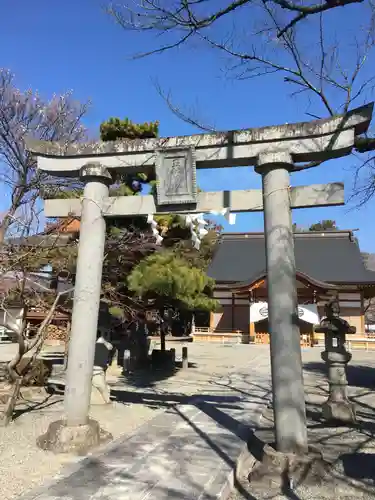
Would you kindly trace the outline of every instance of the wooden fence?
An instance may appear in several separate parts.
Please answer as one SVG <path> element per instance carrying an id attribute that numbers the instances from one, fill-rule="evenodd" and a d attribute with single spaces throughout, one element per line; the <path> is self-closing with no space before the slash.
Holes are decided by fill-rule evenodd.
<path id="1" fill-rule="evenodd" d="M 249 343 L 250 341 L 249 335 L 244 332 L 240 331 L 235 331 L 219 330 L 212 331 L 207 327 L 196 327 L 193 336 L 194 340 L 214 342 L 229 343 L 239 344 L 242 343 Z"/>
<path id="2" fill-rule="evenodd" d="M 214 332 L 207 327 L 196 327 L 193 336 L 194 340 L 215 342 L 228 343 L 261 344 L 266 345 L 270 343 L 270 340 L 268 332 L 256 332 L 254 336 L 252 336 L 248 333 L 239 330 L 234 332 L 232 331 L 216 329 Z M 312 347 L 312 335 L 302 334 L 301 337 L 301 347 Z"/>
<path id="3" fill-rule="evenodd" d="M 258 344 L 269 344 L 270 342 L 270 337 L 268 333 L 269 332 L 257 332 L 255 335 L 255 343 Z M 313 346 L 312 337 L 311 335 L 305 334 L 301 334 L 300 343 L 302 348 L 303 347 L 311 347 Z"/>

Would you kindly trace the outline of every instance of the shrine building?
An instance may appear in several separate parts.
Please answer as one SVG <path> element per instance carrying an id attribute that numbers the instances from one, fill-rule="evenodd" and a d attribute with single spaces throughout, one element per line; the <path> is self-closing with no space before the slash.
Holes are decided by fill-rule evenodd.
<path id="1" fill-rule="evenodd" d="M 375 295 L 375 272 L 367 269 L 364 264 L 358 243 L 351 230 L 343 231 L 311 232 L 298 232 L 294 234 L 298 299 L 298 309 L 301 337 L 307 345 L 313 345 L 321 340 L 319 335 L 314 332 L 314 327 L 324 315 L 324 305 L 332 292 L 338 294 L 342 317 L 357 329 L 357 335 L 365 336 L 364 300 Z M 250 342 L 269 343 L 266 263 L 264 233 L 226 233 L 221 236 L 214 251 L 213 259 L 208 269 L 208 275 L 216 281 L 214 296 L 220 303 L 220 309 L 210 315 L 209 333 L 236 332 L 249 337 Z"/>

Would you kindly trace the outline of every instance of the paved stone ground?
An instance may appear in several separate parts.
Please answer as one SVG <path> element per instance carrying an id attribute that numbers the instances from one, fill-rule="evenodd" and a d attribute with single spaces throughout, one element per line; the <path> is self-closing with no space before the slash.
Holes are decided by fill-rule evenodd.
<path id="1" fill-rule="evenodd" d="M 237 491 L 232 494 L 231 500 L 285 499 L 304 500 L 315 500 L 336 498 L 341 500 L 368 499 L 375 499 L 375 375 L 373 354 L 359 351 L 353 351 L 353 359 L 348 369 L 349 389 L 350 398 L 356 405 L 358 424 L 352 427 L 343 427 L 327 426 L 320 416 L 321 405 L 327 398 L 328 389 L 323 368 L 316 358 L 316 352 L 306 351 L 303 357 L 305 364 L 305 381 L 309 436 L 310 443 L 320 448 L 324 458 L 329 463 L 321 485 L 309 486 L 303 483 L 295 485 L 294 491 L 287 492 L 283 495 L 279 494 L 276 489 L 270 489 L 268 485 L 250 485 L 245 474 L 237 484 Z M 273 420 L 271 411 L 267 410 L 264 414 L 259 427 L 262 431 L 272 428 Z"/>

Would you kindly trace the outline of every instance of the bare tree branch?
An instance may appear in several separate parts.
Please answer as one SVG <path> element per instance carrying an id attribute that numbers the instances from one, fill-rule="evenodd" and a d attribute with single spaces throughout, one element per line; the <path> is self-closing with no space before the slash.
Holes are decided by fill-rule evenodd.
<path id="1" fill-rule="evenodd" d="M 187 33 L 177 42 L 172 47 L 180 45 L 183 41 L 192 35 L 207 28 L 227 17 L 232 16 L 238 12 L 251 18 L 256 6 L 255 0 L 241 0 L 229 1 L 223 8 L 210 7 L 216 3 L 205 0 L 181 0 L 172 3 L 168 0 L 143 0 L 139 2 L 128 0 L 122 5 L 110 4 L 108 11 L 123 28 L 135 30 L 168 32 L 172 30 L 177 30 Z M 301 2 L 294 2 L 287 0 L 269 0 L 270 8 L 277 8 L 290 14 L 290 19 L 285 25 L 280 27 L 277 34 L 279 38 L 283 36 L 301 21 L 311 16 L 354 3 L 361 3 L 365 0 L 331 0 L 308 5 Z M 155 50 L 155 54 L 160 52 L 160 48 Z"/>
<path id="2" fill-rule="evenodd" d="M 291 0 L 254 0 L 215 2 L 208 0 L 177 0 L 173 3 L 166 0 L 125 0 L 123 5 L 111 5 L 109 12 L 124 29 L 152 32 L 167 39 L 167 43 L 149 50 L 148 55 L 180 46 L 194 38 L 221 52 L 228 57 L 229 64 L 226 76 L 243 81 L 267 76 L 278 77 L 291 89 L 290 97 L 302 99 L 307 105 L 306 114 L 316 119 L 348 112 L 352 107 L 372 99 L 374 94 L 375 78 L 372 71 L 375 41 L 375 7 L 372 0 L 329 0 L 317 3 Z M 369 135 L 356 141 L 355 169 L 354 193 L 360 206 L 375 195 L 374 176 L 374 160 L 371 153 L 375 148 L 375 139 Z M 159 86 L 157 90 L 173 113 L 187 123 L 203 130 L 211 130 L 202 121 L 181 110 L 182 106 L 177 104 L 168 92 L 163 91 Z M 340 10 L 335 7 L 354 8 L 351 4 L 358 4 L 359 13 L 349 30 L 340 26 Z M 232 33 L 225 34 L 230 22 L 233 26 Z M 317 166 L 315 161 L 310 167 Z"/>
<path id="3" fill-rule="evenodd" d="M 24 270 L 19 274 L 20 280 L 17 279 L 17 274 L 11 273 L 13 279 L 11 288 L 8 292 L 4 290 L 2 298 L 1 307 L 3 314 L 2 326 L 5 326 L 8 331 L 12 332 L 13 337 L 17 339 L 18 347 L 17 353 L 7 365 L 9 377 L 13 384 L 10 388 L 11 392 L 6 403 L 4 410 L 0 416 L 0 425 L 7 425 L 10 421 L 19 396 L 24 379 L 30 369 L 33 365 L 43 345 L 45 339 L 48 333 L 48 328 L 55 314 L 57 308 L 60 304 L 62 296 L 67 295 L 74 289 L 72 288 L 56 293 L 48 287 L 35 283 L 32 295 L 32 300 L 43 305 L 44 307 L 49 309 L 33 337 L 29 339 L 27 330 L 26 317 L 27 294 L 30 298 L 30 293 L 27 293 L 27 288 L 30 280 Z M 19 300 L 15 303 L 11 298 L 9 303 L 9 293 L 15 290 L 18 294 Z M 12 314 L 7 304 L 17 304 L 17 315 Z M 53 304 L 49 307 L 45 300 L 46 293 L 50 298 L 54 297 Z M 21 362 L 28 353 L 32 354 L 25 365 L 21 366 Z M 8 261 L 12 262 L 14 252 L 10 252 Z M 18 258 L 18 262 L 25 260 L 25 254 L 22 257 Z M 6 273 L 1 276 L 3 287 Z M 3 256 L 2 263 L 2 267 L 4 267 L 6 256 Z M 14 280 L 18 286 L 18 290 L 14 288 L 15 285 Z M 26 254 L 30 255 L 26 248 Z M 21 268 L 25 269 L 24 263 Z M 37 291 L 39 288 L 40 296 Z"/>
<path id="4" fill-rule="evenodd" d="M 25 137 L 30 136 L 44 140 L 59 140 L 67 144 L 85 139 L 86 131 L 81 122 L 88 109 L 88 104 L 80 104 L 73 100 L 70 92 L 60 96 L 55 95 L 49 102 L 45 102 L 35 93 L 30 90 L 22 92 L 16 88 L 13 75 L 5 69 L 0 69 L 0 180 L 6 185 L 10 195 L 10 203 L 0 223 L 0 243 L 3 243 L 8 230 L 19 218 L 19 212 L 24 207 L 35 207 L 41 185 L 56 184 L 56 179 L 52 180 L 49 176 L 37 171 L 35 158 L 26 151 L 24 143 Z M 33 213 L 32 209 L 29 214 Z"/>
<path id="5" fill-rule="evenodd" d="M 157 81 L 155 81 L 154 84 L 157 91 L 160 97 L 164 100 L 168 107 L 172 112 L 174 114 L 183 121 L 203 131 L 208 132 L 216 132 L 215 127 L 204 123 L 199 118 L 187 113 L 183 112 L 181 108 L 174 103 L 170 92 L 165 92 Z"/>

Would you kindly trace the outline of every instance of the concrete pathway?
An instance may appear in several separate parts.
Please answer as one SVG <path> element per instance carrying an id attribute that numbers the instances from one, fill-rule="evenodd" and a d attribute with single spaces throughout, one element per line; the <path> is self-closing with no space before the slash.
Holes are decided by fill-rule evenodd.
<path id="1" fill-rule="evenodd" d="M 82 500 L 116 500 L 155 500 L 173 499 L 207 500 L 227 497 L 230 478 L 241 451 L 244 447 L 250 427 L 257 424 L 261 413 L 269 402 L 269 350 L 250 346 L 239 346 L 219 351 L 227 356 L 228 369 L 213 375 L 200 385 L 198 392 L 178 396 L 160 386 L 147 391 L 136 389 L 125 393 L 132 404 L 136 404 L 138 398 L 142 398 L 142 405 L 150 397 L 150 404 L 165 404 L 167 409 L 142 426 L 132 435 L 121 438 L 67 470 L 62 476 L 39 491 L 23 496 L 21 500 Z M 190 385 L 186 379 L 185 385 L 191 387 L 194 377 L 193 371 L 187 370 L 185 379 L 192 378 Z M 248 361 L 236 366 L 236 359 Z"/>

